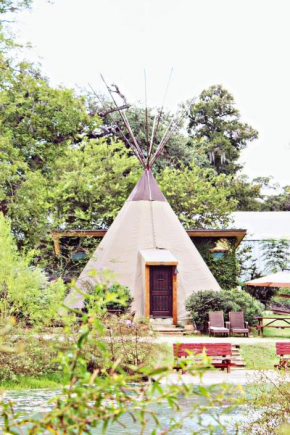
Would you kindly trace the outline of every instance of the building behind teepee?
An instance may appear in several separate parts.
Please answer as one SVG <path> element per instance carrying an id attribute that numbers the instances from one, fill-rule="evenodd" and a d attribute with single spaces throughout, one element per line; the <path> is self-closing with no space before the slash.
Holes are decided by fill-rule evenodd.
<path id="1" fill-rule="evenodd" d="M 151 140 L 147 148 L 146 156 L 134 137 L 125 114 L 120 111 L 120 115 L 131 137 L 130 146 L 144 168 L 144 172 L 139 181 L 79 277 L 76 284 L 84 291 L 96 283 L 92 271 L 103 271 L 107 269 L 113 271 L 117 281 L 129 288 L 134 299 L 132 309 L 147 317 L 162 318 L 172 318 L 174 324 L 183 319 L 186 315 L 185 301 L 188 296 L 199 290 L 220 290 L 220 287 L 161 191 L 152 173 L 151 168 L 169 139 L 176 125 L 172 123 L 162 141 L 153 153 L 153 144 L 155 135 L 154 126 L 151 136 Z M 71 306 L 81 308 L 84 303 L 84 297 L 74 289 L 65 302 Z M 159 125 L 157 119 L 155 125 Z"/>

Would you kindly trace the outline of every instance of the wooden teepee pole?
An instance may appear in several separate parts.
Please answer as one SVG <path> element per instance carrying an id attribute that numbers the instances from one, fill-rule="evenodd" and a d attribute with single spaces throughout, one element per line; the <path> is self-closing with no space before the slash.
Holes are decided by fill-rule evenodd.
<path id="1" fill-rule="evenodd" d="M 117 128 L 120 133 L 122 137 L 126 143 L 128 145 L 142 165 L 143 165 L 143 163 L 133 144 L 127 139 L 122 130 L 117 120 L 112 116 L 111 111 L 107 111 L 106 116 L 110 116 L 109 117 L 117 127 Z M 92 91 L 99 101 L 103 107 L 104 108 L 105 108 L 104 105 L 99 96 L 95 91 L 91 85 L 89 84 L 90 87 Z M 122 107 L 118 107 L 120 108 L 114 109 L 114 111 L 118 111 L 122 110 Z"/>
<path id="2" fill-rule="evenodd" d="M 146 165 L 143 153 L 132 131 L 128 120 L 125 114 L 120 111 L 119 112 L 121 117 L 124 123 L 137 150 L 140 157 L 140 159 L 139 159 L 143 167 L 146 168 Z M 113 101 L 116 107 L 118 107 L 118 106 L 114 97 L 111 90 L 107 84 L 103 76 L 101 74 L 101 77 Z"/>

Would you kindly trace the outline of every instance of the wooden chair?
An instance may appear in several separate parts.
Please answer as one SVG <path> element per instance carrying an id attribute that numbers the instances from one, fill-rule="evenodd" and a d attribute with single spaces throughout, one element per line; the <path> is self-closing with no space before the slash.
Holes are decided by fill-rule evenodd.
<path id="1" fill-rule="evenodd" d="M 249 323 L 244 321 L 244 313 L 242 312 L 230 312 L 229 315 L 230 331 L 230 335 L 239 334 L 245 334 L 243 335 L 249 337 L 249 331 L 248 324 Z"/>
<path id="2" fill-rule="evenodd" d="M 207 356 L 212 358 L 211 363 L 214 367 L 221 368 L 223 371 L 225 367 L 229 374 L 231 366 L 236 365 L 232 360 L 232 345 L 229 343 L 176 343 L 178 344 L 173 344 L 173 348 L 175 360 L 175 364 L 174 368 L 178 370 L 182 369 L 182 373 L 185 373 L 185 369 L 181 367 L 179 363 L 181 358 L 192 357 L 198 363 L 202 361 L 201 355 L 204 351 Z"/>
<path id="3" fill-rule="evenodd" d="M 229 336 L 229 332 L 228 321 L 225 328 L 224 316 L 222 311 L 217 311 L 215 312 L 209 312 L 209 319 L 208 326 L 209 336 L 215 336 L 216 334 L 220 334 Z"/>
<path id="4" fill-rule="evenodd" d="M 276 345 L 276 353 L 280 358 L 279 363 L 275 365 L 280 371 L 283 367 L 284 370 L 288 370 L 290 366 L 290 342 L 277 342 Z"/>

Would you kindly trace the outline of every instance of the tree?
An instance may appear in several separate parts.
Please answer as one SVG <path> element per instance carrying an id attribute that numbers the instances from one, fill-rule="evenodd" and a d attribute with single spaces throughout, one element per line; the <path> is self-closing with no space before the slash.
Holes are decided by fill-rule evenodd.
<path id="1" fill-rule="evenodd" d="M 1 320 L 5 322 L 11 316 L 30 323 L 36 323 L 40 321 L 43 324 L 52 320 L 57 314 L 58 309 L 63 300 L 65 288 L 61 280 L 55 282 L 49 283 L 47 277 L 39 268 L 30 266 L 30 255 L 19 254 L 11 233 L 10 223 L 0 213 L 0 243 L 1 247 L 0 254 L 0 312 Z"/>
<path id="2" fill-rule="evenodd" d="M 52 189 L 50 216 L 54 228 L 72 228 L 77 229 L 90 228 L 108 228 L 126 200 L 141 174 L 141 169 L 136 158 L 129 155 L 128 151 L 121 141 L 112 141 L 109 145 L 105 139 L 84 141 L 81 148 L 74 148 L 67 150 L 66 154 L 58 159 L 55 163 L 54 172 L 54 178 L 51 185 Z"/>
<path id="3" fill-rule="evenodd" d="M 106 138 L 96 140 L 91 140 L 83 143 L 82 151 L 78 148 L 68 150 L 65 155 L 55 162 L 54 173 L 54 181 L 50 186 L 51 197 L 46 232 L 48 228 L 82 229 L 87 228 L 108 228 L 128 197 L 141 174 L 142 170 L 136 158 L 132 157 L 122 142 L 113 142 L 109 145 Z M 181 221 L 186 228 L 199 227 L 220 227 L 226 225 L 229 218 L 229 213 L 235 208 L 235 200 L 228 200 L 229 192 L 228 179 L 224 175 L 216 176 L 212 170 L 203 171 L 193 164 L 179 169 L 167 168 L 159 172 L 157 179 L 161 189 Z M 97 241 L 93 239 L 83 239 L 79 241 L 71 241 L 71 249 L 67 246 L 62 249 L 64 269 L 60 273 L 72 273 L 75 277 L 84 265 L 80 261 L 77 265 L 70 260 L 71 250 L 80 247 L 85 248 L 89 255 L 96 247 Z M 45 264 L 53 265 L 51 254 L 52 247 L 45 242 L 42 248 L 42 258 Z"/>
<path id="4" fill-rule="evenodd" d="M 1 155 L 0 166 L 0 211 L 9 216 L 13 219 L 13 227 L 19 244 L 30 244 L 30 246 L 37 244 L 40 232 L 44 230 L 47 223 L 51 198 L 51 188 L 54 177 L 54 164 L 70 148 L 80 146 L 85 136 L 99 127 L 100 121 L 97 116 L 90 116 L 86 107 L 84 98 L 76 96 L 73 91 L 62 88 L 52 88 L 38 70 L 28 63 L 11 64 L 10 60 L 2 56 L 0 60 L 1 73 L 0 86 L 0 104 L 2 108 L 0 116 L 0 151 Z"/>
<path id="5" fill-rule="evenodd" d="M 214 85 L 203 91 L 196 102 L 192 105 L 189 116 L 189 125 L 188 129 L 189 133 L 194 140 L 196 153 L 207 156 L 210 164 L 214 167 L 218 174 L 222 173 L 227 174 L 235 174 L 242 167 L 237 163 L 241 150 L 245 148 L 247 144 L 258 137 L 258 132 L 247 124 L 240 122 L 240 115 L 235 103 L 232 95 L 220 85 Z"/>
<path id="6" fill-rule="evenodd" d="M 289 264 L 290 241 L 286 240 L 279 240 L 272 239 L 268 240 L 260 241 L 262 249 L 262 258 L 265 264 L 264 274 L 275 273 L 281 270 L 288 268 Z"/>
<path id="7" fill-rule="evenodd" d="M 261 191 L 261 190 L 264 185 L 261 180 L 251 180 L 245 175 L 237 175 L 233 177 L 230 183 L 231 197 L 235 198 L 237 202 L 236 210 L 241 211 L 257 211 L 261 209 L 264 196 Z"/>
<path id="8" fill-rule="evenodd" d="M 164 169 L 158 176 L 157 180 L 162 191 L 183 225 L 187 228 L 218 228 L 226 226 L 229 221 L 229 214 L 236 208 L 236 201 L 230 198 L 230 183 L 228 178 L 222 174 L 217 176 L 211 169 L 203 170 L 197 166 L 193 161 L 188 167 L 183 166 L 179 169 L 169 168 Z"/>
<path id="9" fill-rule="evenodd" d="M 266 199 L 263 202 L 261 206 L 261 210 L 264 211 L 290 211 L 290 186 L 284 186 L 282 189 L 282 193 L 274 195 L 268 195 Z"/>
<path id="10" fill-rule="evenodd" d="M 173 117 L 173 115 L 163 109 L 160 119 L 158 121 L 157 109 L 148 108 L 146 117 L 146 110 L 136 105 L 128 104 L 126 99 L 121 101 L 119 107 L 126 107 L 126 114 L 132 130 L 141 148 L 146 156 L 147 143 L 146 130 L 146 119 L 148 122 L 148 140 L 151 141 L 153 128 L 155 125 L 156 131 L 153 142 L 153 148 L 156 149 L 167 130 Z M 89 94 L 88 99 L 91 113 L 96 113 L 102 118 L 103 122 L 101 130 L 95 133 L 94 138 L 105 137 L 111 138 L 114 134 L 127 145 L 124 136 L 128 141 L 132 141 L 122 120 L 112 103 L 103 97 L 96 101 L 96 96 Z M 167 145 L 152 169 L 156 172 L 168 166 L 174 167 L 178 167 L 182 164 L 188 165 L 194 157 L 192 139 L 179 131 L 176 131 L 169 140 Z"/>

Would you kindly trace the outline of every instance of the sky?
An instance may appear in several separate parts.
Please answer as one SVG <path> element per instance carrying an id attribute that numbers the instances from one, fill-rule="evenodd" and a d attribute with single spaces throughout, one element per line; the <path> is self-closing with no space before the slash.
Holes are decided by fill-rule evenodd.
<path id="1" fill-rule="evenodd" d="M 233 94 L 237 107 L 241 113 L 241 120 L 247 122 L 259 131 L 259 139 L 251 143 L 242 153 L 241 160 L 245 165 L 243 172 L 251 178 L 262 176 L 272 176 L 281 186 L 290 184 L 290 29 L 289 21 L 290 11 L 290 0 L 56 0 L 51 4 L 44 0 L 35 0 L 32 10 L 19 13 L 13 28 L 21 42 L 30 41 L 33 48 L 25 53 L 30 60 L 40 62 L 52 85 L 63 85 L 76 88 L 88 87 L 89 82 L 97 91 L 106 92 L 100 78 L 101 72 L 109 83 L 117 83 L 131 102 L 144 102 L 144 68 L 146 72 L 148 101 L 149 106 L 160 105 L 163 99 L 167 81 L 172 67 L 173 73 L 166 101 L 167 108 L 174 110 L 178 104 L 195 96 L 210 85 L 221 84 Z"/>

